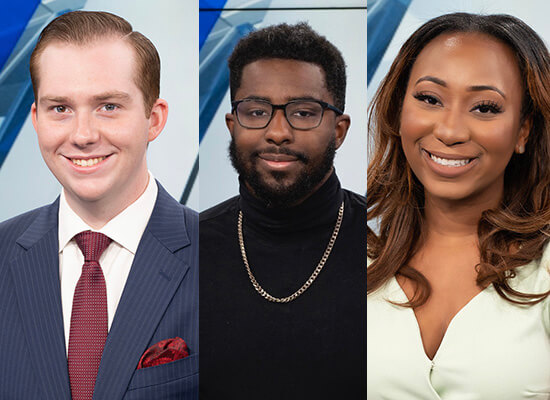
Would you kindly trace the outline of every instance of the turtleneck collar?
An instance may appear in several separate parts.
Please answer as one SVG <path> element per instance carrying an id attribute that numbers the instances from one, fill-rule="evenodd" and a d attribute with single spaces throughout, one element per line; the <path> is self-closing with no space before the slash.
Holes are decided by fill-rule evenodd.
<path id="1" fill-rule="evenodd" d="M 267 208 L 264 203 L 255 197 L 248 189 L 242 179 L 239 178 L 240 186 L 239 190 L 240 192 L 239 205 L 247 224 L 251 224 L 258 228 L 271 231 L 284 232 L 299 231 L 313 228 L 328 224 L 333 224 L 337 217 L 339 208 L 343 200 L 343 193 L 338 178 L 334 170 L 326 182 L 303 202 L 295 206 L 287 208 Z"/>

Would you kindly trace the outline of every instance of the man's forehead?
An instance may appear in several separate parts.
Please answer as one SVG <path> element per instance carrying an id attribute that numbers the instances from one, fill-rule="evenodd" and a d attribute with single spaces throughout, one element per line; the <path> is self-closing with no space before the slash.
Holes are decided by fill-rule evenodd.
<path id="1" fill-rule="evenodd" d="M 317 64 L 299 60 L 274 58 L 265 58 L 248 63 L 243 68 L 240 84 L 237 92 L 239 97 L 256 97 L 268 100 L 287 101 L 298 99 L 323 99 L 331 102 L 332 97 L 328 91 L 323 69 Z"/>
<path id="2" fill-rule="evenodd" d="M 45 92 L 41 95 L 54 96 L 68 96 L 72 89 L 85 89 L 89 95 L 95 96 L 109 92 L 129 92 L 131 86 L 135 86 L 135 79 L 137 71 L 135 59 L 132 48 L 120 38 L 109 38 L 112 40 L 105 43 L 95 42 L 84 44 L 75 44 L 63 42 L 53 42 L 44 49 L 38 60 L 38 66 L 39 90 Z"/>
<path id="3" fill-rule="evenodd" d="M 268 57 L 266 58 L 262 58 L 256 59 L 247 63 L 243 66 L 242 73 L 243 77 L 248 71 L 259 68 L 266 69 L 289 69 L 304 68 L 312 70 L 316 70 L 320 74 L 324 82 L 325 74 L 322 66 L 316 63 L 303 60 L 287 58 Z"/>
<path id="4" fill-rule="evenodd" d="M 123 38 L 110 35 L 96 37 L 92 40 L 81 43 L 71 42 L 56 40 L 46 44 L 37 58 L 37 71 L 39 76 L 46 65 L 56 69 L 66 69 L 72 67 L 77 67 L 81 64 L 87 63 L 92 65 L 111 62 L 107 71 L 120 65 L 128 65 L 128 68 L 132 70 L 132 74 L 137 72 L 137 60 L 134 48 Z"/>

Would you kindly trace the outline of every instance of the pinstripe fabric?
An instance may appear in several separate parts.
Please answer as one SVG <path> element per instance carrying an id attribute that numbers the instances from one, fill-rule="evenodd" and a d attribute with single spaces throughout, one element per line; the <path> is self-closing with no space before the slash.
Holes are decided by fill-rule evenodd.
<path id="1" fill-rule="evenodd" d="M 141 399 L 198 399 L 198 217 L 196 213 L 179 204 L 159 185 L 159 192 L 153 213 L 141 240 L 106 342 L 95 386 L 94 400 Z M 30 399 L 59 400 L 70 399 L 70 393 L 64 339 L 59 282 L 57 224 L 58 202 L 20 216 L 0 224 L 0 318 L 3 322 L 0 332 L 0 351 L 4 359 L 0 365 L 0 399 Z M 145 350 L 159 341 L 178 336 L 183 338 L 189 346 L 190 357 L 167 364 L 135 371 L 139 360 Z"/>

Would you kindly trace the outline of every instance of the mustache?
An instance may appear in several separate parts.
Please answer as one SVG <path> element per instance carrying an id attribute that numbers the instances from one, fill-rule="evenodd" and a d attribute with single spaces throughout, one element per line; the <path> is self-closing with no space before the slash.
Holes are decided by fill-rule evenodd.
<path id="1" fill-rule="evenodd" d="M 291 150 L 285 147 L 277 147 L 273 146 L 271 147 L 267 147 L 263 149 L 255 151 L 251 154 L 253 158 L 254 157 L 258 157 L 265 154 L 282 154 L 292 156 L 298 160 L 304 163 L 308 163 L 309 159 L 304 153 Z"/>

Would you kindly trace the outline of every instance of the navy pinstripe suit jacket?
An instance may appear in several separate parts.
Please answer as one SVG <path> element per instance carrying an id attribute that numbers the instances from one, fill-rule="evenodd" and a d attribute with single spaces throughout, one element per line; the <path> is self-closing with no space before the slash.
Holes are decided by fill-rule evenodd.
<path id="1" fill-rule="evenodd" d="M 142 238 L 107 338 L 95 386 L 94 400 L 175 399 L 198 399 L 198 217 L 196 213 L 178 203 L 159 185 L 159 192 L 153 212 Z M 58 238 L 58 217 L 59 199 L 52 204 L 24 214 L 0 224 L 0 399 L 67 400 L 71 398 L 64 336 L 59 273 Z M 189 357 L 162 365 L 136 370 L 139 359 L 146 349 L 157 342 L 178 336 L 184 338 L 190 350 Z"/>

